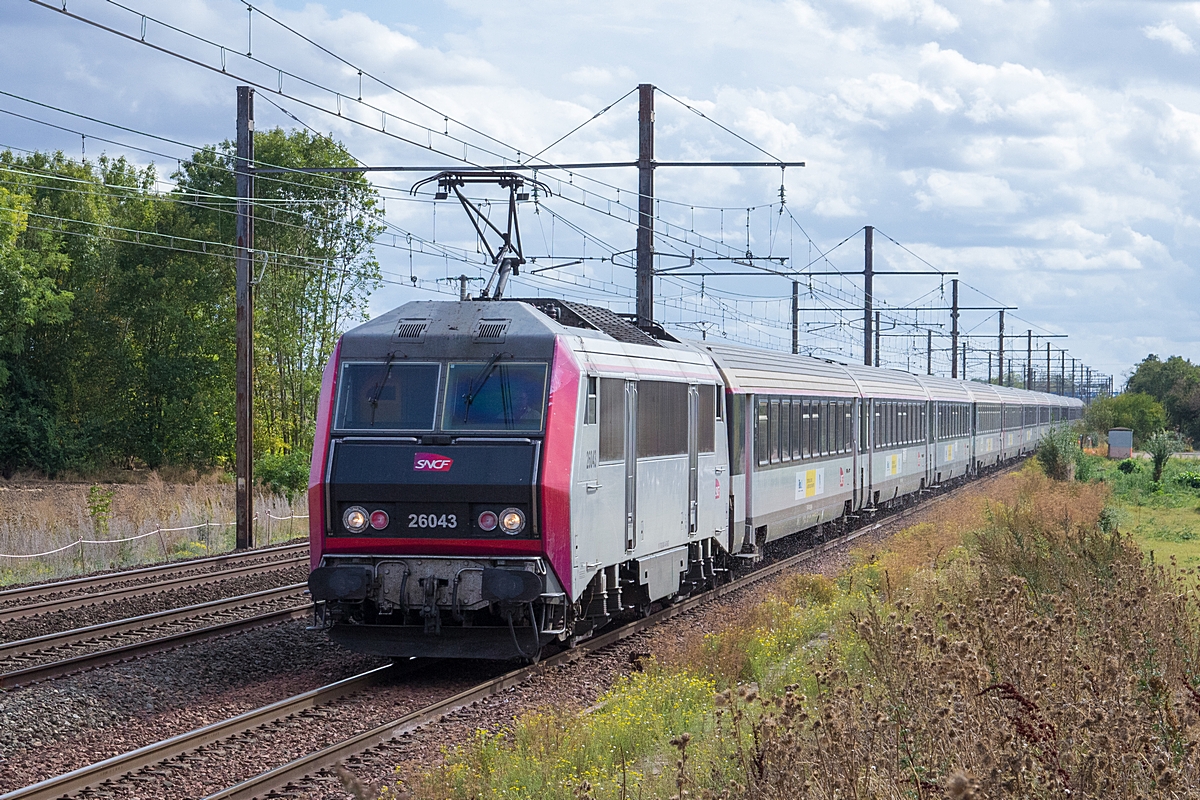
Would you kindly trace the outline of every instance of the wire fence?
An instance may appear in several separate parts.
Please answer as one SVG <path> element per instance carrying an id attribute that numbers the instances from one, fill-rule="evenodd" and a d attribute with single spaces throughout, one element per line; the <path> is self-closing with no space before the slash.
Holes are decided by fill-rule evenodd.
<path id="1" fill-rule="evenodd" d="M 195 525 L 176 527 L 163 527 L 133 536 L 110 539 L 87 539 L 81 536 L 75 541 L 57 548 L 37 553 L 17 554 L 0 553 L 0 559 L 34 559 L 61 553 L 78 546 L 82 552 L 83 545 L 110 545 L 130 542 L 161 534 L 203 529 L 214 527 L 224 527 L 236 525 L 236 522 L 206 522 Z M 299 515 L 277 516 L 267 511 L 265 515 L 268 520 L 287 521 L 298 519 L 307 519 L 309 515 Z M 267 542 L 272 540 L 269 521 L 267 527 Z M 259 515 L 255 513 L 255 521 L 258 521 Z"/>

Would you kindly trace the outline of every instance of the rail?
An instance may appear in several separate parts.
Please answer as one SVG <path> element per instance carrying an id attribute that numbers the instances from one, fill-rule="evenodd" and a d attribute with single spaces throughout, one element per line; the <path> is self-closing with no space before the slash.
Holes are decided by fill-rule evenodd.
<path id="1" fill-rule="evenodd" d="M 278 555 L 307 554 L 308 545 L 304 543 L 237 552 L 116 572 L 0 590 L 0 605 L 15 598 L 21 600 L 69 591 L 76 591 L 127 580 L 147 578 L 217 565 L 252 560 L 260 560 Z"/>
<path id="2" fill-rule="evenodd" d="M 186 586 L 191 587 L 216 583 L 236 577 L 281 571 L 307 563 L 307 554 L 300 554 L 273 561 L 266 561 L 219 571 L 192 573 L 156 582 L 116 588 L 84 594 L 78 594 L 39 602 L 0 608 L 0 622 L 68 609 L 90 606 L 104 601 L 139 597 L 159 593 L 172 588 Z"/>
<path id="3" fill-rule="evenodd" d="M 250 617 L 168 634 L 137 642 L 109 647 L 99 651 L 71 656 L 50 662 L 17 668 L 0 674 L 0 689 L 7 690 L 28 684 L 172 649 L 201 640 L 304 616 L 311 612 L 312 604 L 306 602 L 301 606 L 279 609 Z M 0 645 L 0 659 L 12 659 L 87 642 L 116 637 L 152 627 L 167 625 L 190 619 L 218 614 L 291 597 L 302 598 L 306 584 L 299 583 L 244 595 L 36 637 Z"/>

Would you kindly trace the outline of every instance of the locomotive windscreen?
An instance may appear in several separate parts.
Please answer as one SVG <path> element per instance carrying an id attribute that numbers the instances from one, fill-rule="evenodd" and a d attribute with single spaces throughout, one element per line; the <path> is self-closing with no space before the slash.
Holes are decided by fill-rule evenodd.
<path id="1" fill-rule="evenodd" d="M 518 431 L 535 432 L 541 430 L 545 404 L 547 365 L 538 363 L 503 363 L 492 361 L 451 363 L 448 370 L 446 399 L 442 427 L 445 431 Z"/>
<path id="2" fill-rule="evenodd" d="M 347 363 L 342 366 L 335 428 L 345 430 L 432 430 L 434 426 L 440 365 L 436 363 Z"/>

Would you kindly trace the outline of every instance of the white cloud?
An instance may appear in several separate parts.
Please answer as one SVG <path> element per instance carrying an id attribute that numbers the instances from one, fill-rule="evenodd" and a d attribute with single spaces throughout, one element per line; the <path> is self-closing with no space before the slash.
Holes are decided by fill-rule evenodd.
<path id="1" fill-rule="evenodd" d="M 1009 214 L 1020 209 L 1023 203 L 1021 194 L 1013 190 L 1006 180 L 992 176 L 969 173 L 952 173 L 934 169 L 926 178 L 923 187 L 913 194 L 918 200 L 918 207 L 921 211 L 936 209 L 952 211 L 971 210 L 983 210 L 993 213 Z"/>
<path id="2" fill-rule="evenodd" d="M 850 0 L 854 5 L 864 8 L 879 18 L 887 21 L 898 20 L 913 24 L 919 24 L 941 32 L 953 31 L 960 26 L 958 18 L 943 6 L 931 0 Z"/>
<path id="3" fill-rule="evenodd" d="M 997 298 L 1020 303 L 1025 319 L 1061 326 L 1082 358 L 1130 363 L 1145 355 L 1144 343 L 1200 359 L 1193 308 L 1200 306 L 1200 279 L 1194 261 L 1200 239 L 1200 94 L 1188 59 L 1146 59 L 1146 36 L 1184 54 L 1194 52 L 1200 4 L 1171 11 L 1177 22 L 1161 22 L 1159 6 L 1139 0 L 1111 0 L 1102 16 L 1089 7 L 1042 0 L 784 0 L 684 0 L 588 2 L 581 0 L 456 0 L 410 5 L 361 0 L 352 11 L 318 0 L 271 12 L 438 110 L 505 141 L 487 145 L 504 158 L 539 149 L 586 120 L 588 124 L 548 154 L 559 161 L 627 161 L 637 153 L 635 97 L 592 121 L 592 115 L 638 82 L 652 82 L 781 158 L 808 161 L 807 168 L 786 170 L 788 208 L 823 249 L 870 223 Z M 0 28 L 0 67 L 9 90 L 187 142 L 204 143 L 231 137 L 233 82 L 42 10 L 17 5 Z M 779 170 L 661 169 L 654 180 L 673 238 L 659 243 L 663 252 L 689 253 L 701 233 L 744 249 L 746 209 L 777 201 Z M 520 220 L 527 250 L 599 257 L 634 245 L 620 204 L 600 213 L 556 198 Z M 660 94 L 656 102 L 656 154 L 663 160 L 740 160 L 766 157 Z M 274 97 L 311 126 L 336 132 L 366 163 L 441 164 L 444 156 L 428 152 L 426 132 L 389 121 L 388 129 L 422 145 L 413 147 L 294 102 Z M 255 19 L 255 54 L 357 97 L 357 73 Z M 244 21 L 232 23 L 227 0 L 182 0 L 154 12 L 235 49 L 244 42 Z M 801 261 L 809 245 L 779 212 L 760 209 L 751 214 L 750 246 Z M 403 175 L 380 175 L 391 222 L 428 239 L 434 233 L 431 207 L 402 200 L 412 179 Z M 79 138 L 5 119 L 0 143 L 79 152 Z M 365 85 L 366 99 L 441 131 L 445 121 L 384 87 Z M 474 253 L 473 234 L 455 207 L 437 207 L 437 241 L 459 243 Z M 429 280 L 474 267 L 418 253 L 413 268 Z M 589 260 L 587 275 L 629 287 L 627 269 Z M 606 170 L 592 176 L 620 189 L 626 204 L 636 180 L 630 171 Z M 839 268 L 853 269 L 861 256 L 861 238 L 830 255 Z M 422 295 L 389 286 L 375 300 L 376 311 Z M 383 269 L 408 274 L 408 254 L 381 247 Z M 713 279 L 706 290 L 741 296 L 765 290 Z M 260 125 L 293 124 L 264 100 L 258 107 Z M 926 290 L 907 278 L 886 289 L 907 297 Z M 625 311 L 627 300 L 594 291 L 589 297 Z M 876 238 L 880 262 L 900 255 Z M 305 99 L 323 105 L 320 92 L 305 90 Z M 572 224 L 596 234 L 585 243 Z M 569 177 L 542 173 L 552 185 Z M 541 291 L 569 288 L 544 282 Z"/>
<path id="4" fill-rule="evenodd" d="M 1164 42 L 1177 52 L 1183 54 L 1189 54 L 1195 52 L 1195 46 L 1191 38 L 1173 22 L 1168 20 L 1156 25 L 1143 27 L 1142 32 L 1147 38 Z"/>

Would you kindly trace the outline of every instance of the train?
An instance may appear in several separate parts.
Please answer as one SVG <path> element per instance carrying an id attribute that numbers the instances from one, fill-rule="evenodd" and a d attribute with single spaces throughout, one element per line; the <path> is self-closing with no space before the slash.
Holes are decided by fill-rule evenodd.
<path id="1" fill-rule="evenodd" d="M 349 650 L 389 656 L 536 660 L 548 645 L 572 646 L 622 616 L 642 614 L 718 583 L 761 559 L 767 543 L 787 537 L 818 542 L 839 528 L 1028 455 L 1051 429 L 1081 417 L 1082 403 L 1075 398 L 769 351 L 710 340 L 680 340 L 658 327 L 646 330 L 607 309 L 553 297 L 502 300 L 412 301 L 344 333 L 322 375 L 309 486 L 311 590 L 316 626 Z"/>

